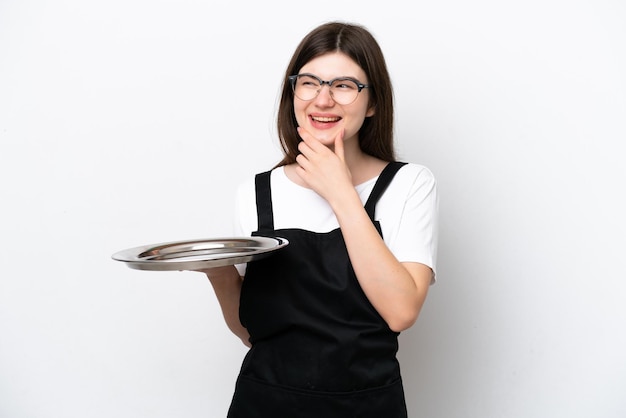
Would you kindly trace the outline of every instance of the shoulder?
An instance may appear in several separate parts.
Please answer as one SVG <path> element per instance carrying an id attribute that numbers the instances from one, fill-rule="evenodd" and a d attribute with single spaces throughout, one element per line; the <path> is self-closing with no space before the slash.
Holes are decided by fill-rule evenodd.
<path id="1" fill-rule="evenodd" d="M 414 163 L 407 163 L 398 170 L 381 199 L 381 205 L 393 211 L 395 207 L 401 210 L 408 208 L 425 207 L 433 208 L 438 205 L 438 194 L 435 176 L 429 168 L 423 165 Z"/>
<path id="2" fill-rule="evenodd" d="M 436 179 L 432 171 L 427 167 L 420 164 L 408 162 L 400 168 L 393 180 L 392 185 L 396 185 L 405 188 L 413 189 L 428 188 L 436 189 Z"/>
<path id="3" fill-rule="evenodd" d="M 434 179 L 434 176 L 431 170 L 426 166 L 421 164 L 410 162 L 404 162 L 404 164 L 400 170 L 405 176 L 411 176 L 416 177 L 420 176 L 424 178 L 429 178 Z"/>
<path id="4" fill-rule="evenodd" d="M 237 191 L 236 196 L 239 201 L 254 201 L 256 194 L 256 190 L 257 178 L 263 175 L 270 175 L 271 186 L 272 190 L 276 188 L 282 188 L 284 183 L 287 183 L 284 180 L 285 177 L 284 170 L 280 167 L 263 172 L 250 175 L 242 180 L 237 186 Z"/>

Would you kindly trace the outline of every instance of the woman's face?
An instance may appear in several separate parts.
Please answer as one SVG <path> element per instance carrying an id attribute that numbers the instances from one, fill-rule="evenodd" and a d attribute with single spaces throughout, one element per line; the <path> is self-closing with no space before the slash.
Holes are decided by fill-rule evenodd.
<path id="1" fill-rule="evenodd" d="M 314 99 L 307 101 L 294 97 L 294 112 L 298 125 L 308 131 L 325 145 L 332 147 L 335 137 L 341 130 L 345 128 L 344 143 L 353 142 L 358 144 L 358 132 L 366 117 L 374 115 L 374 109 L 369 107 L 369 91 L 366 87 L 359 93 L 355 101 L 347 105 L 341 105 L 335 102 L 330 93 L 329 85 L 323 85 L 320 92 Z M 339 77 L 351 77 L 364 84 L 370 83 L 360 66 L 345 54 L 338 52 L 333 52 L 315 58 L 307 63 L 300 69 L 299 74 L 307 73 L 312 74 L 323 80 L 332 80 Z"/>

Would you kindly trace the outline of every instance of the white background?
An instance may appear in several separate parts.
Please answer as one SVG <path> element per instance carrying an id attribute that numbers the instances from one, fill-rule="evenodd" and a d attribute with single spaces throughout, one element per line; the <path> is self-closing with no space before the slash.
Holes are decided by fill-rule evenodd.
<path id="1" fill-rule="evenodd" d="M 385 51 L 395 88 L 397 107 L 397 140 L 400 159 L 427 165 L 437 176 L 441 199 L 440 271 L 417 325 L 401 335 L 400 355 L 411 417 L 448 418 L 623 418 L 626 414 L 625 198 L 626 80 L 626 5 L 622 0 L 436 1 L 425 2 L 323 1 L 308 2 L 155 0 L 0 0 L 0 418 L 95 418 L 224 417 L 245 347 L 227 331 L 207 279 L 194 272 L 139 272 L 109 258 L 115 252 L 132 246 L 173 240 L 230 236 L 234 187 L 245 178 L 272 166 L 280 156 L 274 125 L 276 102 L 284 69 L 300 38 L 316 25 L 330 19 L 352 20 L 370 28 Z"/>

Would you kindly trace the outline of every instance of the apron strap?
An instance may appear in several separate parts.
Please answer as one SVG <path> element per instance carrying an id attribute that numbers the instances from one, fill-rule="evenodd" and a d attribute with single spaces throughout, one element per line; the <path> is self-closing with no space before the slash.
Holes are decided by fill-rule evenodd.
<path id="1" fill-rule="evenodd" d="M 271 195 L 270 177 L 271 171 L 266 171 L 255 176 L 256 201 L 257 209 L 258 230 L 274 230 L 273 213 L 273 209 Z"/>
<path id="2" fill-rule="evenodd" d="M 365 205 L 365 209 L 373 223 L 374 222 L 375 208 L 378 201 L 389 185 L 399 169 L 407 163 L 394 161 L 389 163 L 383 170 L 379 176 Z"/>

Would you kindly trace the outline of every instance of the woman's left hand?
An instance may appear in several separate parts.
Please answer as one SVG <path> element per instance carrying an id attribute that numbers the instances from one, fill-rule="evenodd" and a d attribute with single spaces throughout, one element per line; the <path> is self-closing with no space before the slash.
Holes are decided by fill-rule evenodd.
<path id="1" fill-rule="evenodd" d="M 302 140 L 298 147 L 300 153 L 296 159 L 297 164 L 296 171 L 302 180 L 312 189 L 332 204 L 338 198 L 345 196 L 347 190 L 353 190 L 352 177 L 349 169 L 345 161 L 343 138 L 345 134 L 343 130 L 338 133 L 334 140 L 334 149 L 329 148 L 314 137 L 307 131 L 299 126 L 298 131 Z"/>

